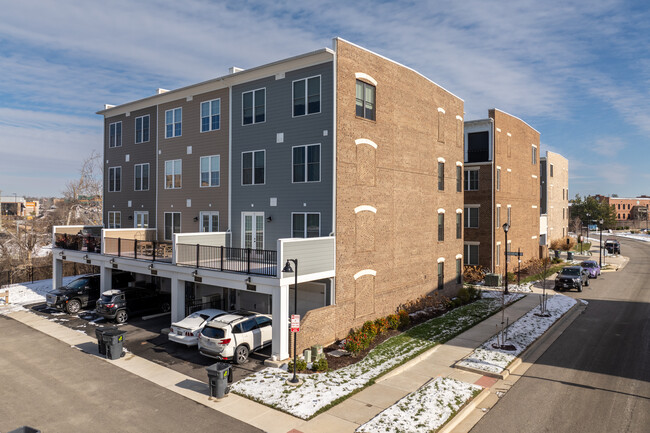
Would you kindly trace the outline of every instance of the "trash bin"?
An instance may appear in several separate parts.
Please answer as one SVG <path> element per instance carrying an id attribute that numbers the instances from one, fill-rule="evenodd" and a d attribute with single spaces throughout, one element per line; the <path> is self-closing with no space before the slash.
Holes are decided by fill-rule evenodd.
<path id="1" fill-rule="evenodd" d="M 117 330 L 117 328 L 115 327 L 109 327 L 105 328 L 96 328 L 95 331 L 96 339 L 97 337 L 98 347 L 99 353 L 102 355 L 106 355 L 106 344 L 104 340 L 103 339 L 103 335 L 105 331 L 112 330 Z"/>
<path id="2" fill-rule="evenodd" d="M 556 258 L 560 258 L 560 250 L 554 250 L 554 257 Z"/>
<path id="3" fill-rule="evenodd" d="M 40 433 L 41 431 L 28 426 L 23 426 L 16 429 L 10 431 L 7 433 Z"/>
<path id="4" fill-rule="evenodd" d="M 567 259 L 569 260 L 573 260 L 574 258 L 574 252 L 570 251 L 568 251 L 567 254 Z"/>
<path id="5" fill-rule="evenodd" d="M 227 394 L 229 393 L 229 388 L 228 383 L 232 383 L 232 366 L 226 363 L 216 363 L 206 368 L 208 374 L 210 393 L 210 397 L 215 397 L 219 399 L 223 398 Z"/>
<path id="6" fill-rule="evenodd" d="M 116 328 L 104 328 L 102 332 L 102 340 L 106 347 L 105 352 L 106 358 L 113 360 L 119 359 L 122 355 L 123 351 L 123 345 L 124 335 L 127 332 Z"/>

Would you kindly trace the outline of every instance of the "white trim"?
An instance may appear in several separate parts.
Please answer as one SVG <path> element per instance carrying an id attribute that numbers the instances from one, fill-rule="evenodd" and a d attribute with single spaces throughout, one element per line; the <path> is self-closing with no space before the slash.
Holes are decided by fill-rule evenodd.
<path id="1" fill-rule="evenodd" d="M 377 209 L 375 207 L 368 205 L 363 205 L 356 207 L 354 210 L 355 214 L 356 214 L 362 211 L 368 211 L 372 212 L 376 214 L 377 213 Z"/>
<path id="2" fill-rule="evenodd" d="M 510 132 L 507 132 L 507 136 L 510 137 L 512 136 Z"/>
<path id="3" fill-rule="evenodd" d="M 462 121 L 463 121 L 463 117 L 459 116 L 461 115 L 456 115 L 456 119 Z"/>
<path id="4" fill-rule="evenodd" d="M 532 178 L 536 178 L 534 179 L 538 178 L 538 176 L 533 174 L 532 176 L 531 174 Z"/>
<path id="5" fill-rule="evenodd" d="M 532 205 L 532 208 L 537 209 L 537 205 Z"/>
<path id="6" fill-rule="evenodd" d="M 148 163 L 133 164 L 134 170 L 134 191 L 140 192 L 141 191 L 149 191 L 150 187 L 150 176 L 151 170 L 150 163 L 146 162 Z M 135 188 L 137 187 L 136 183 L 137 179 L 136 172 L 136 168 L 145 166 L 146 164 L 148 167 L 147 184 L 147 188 L 145 189 L 141 188 L 139 189 Z M 143 178 L 142 174 L 141 176 L 141 180 Z M 141 169 L 141 175 L 142 173 L 142 167 Z"/>
<path id="7" fill-rule="evenodd" d="M 461 254 L 457 254 L 455 257 L 455 259 L 462 259 L 463 257 L 463 255 Z"/>
<path id="8" fill-rule="evenodd" d="M 354 74 L 356 79 L 360 79 L 368 81 L 374 85 L 376 87 L 378 83 L 377 82 L 374 78 L 367 74 L 362 72 L 358 72 Z"/>
<path id="9" fill-rule="evenodd" d="M 534 144 L 532 144 L 532 147 L 538 148 L 538 146 Z"/>
<path id="10" fill-rule="evenodd" d="M 441 107 L 439 107 L 438 106 L 437 111 L 441 113 L 446 114 L 445 110 Z"/>
<path id="11" fill-rule="evenodd" d="M 498 132 L 502 132 L 502 130 L 501 129 L 497 127 L 496 130 Z"/>
<path id="12" fill-rule="evenodd" d="M 151 131 L 151 125 L 150 116 L 151 115 L 147 114 L 145 115 L 139 116 L 134 119 L 134 142 L 135 144 L 139 144 L 146 143 L 150 141 Z M 144 119 L 145 117 L 149 118 L 148 123 L 148 138 L 145 142 L 145 140 L 138 141 L 137 138 L 137 123 L 138 119 Z"/>
<path id="13" fill-rule="evenodd" d="M 265 212 L 257 212 L 241 211 L 240 222 L 241 223 L 240 230 L 240 242 L 241 240 L 240 248 L 246 248 L 245 243 L 245 216 L 251 216 L 252 220 L 251 249 L 264 249 L 265 237 L 266 233 L 265 224 Z M 257 216 L 262 216 L 262 244 L 261 248 L 258 248 L 255 241 L 257 232 L 256 219 Z"/>
<path id="14" fill-rule="evenodd" d="M 440 257 L 437 259 L 437 263 L 441 263 L 445 262 L 445 258 L 444 257 Z"/>
<path id="15" fill-rule="evenodd" d="M 107 191 L 108 192 L 121 192 L 122 178 L 122 166 L 112 166 L 114 167 L 109 167 L 109 172 L 107 180 L 108 180 Z M 115 187 L 116 185 L 111 185 L 110 182 L 110 174 L 111 170 L 115 169 L 119 169 L 120 177 L 119 185 L 119 189 L 115 189 L 115 188 L 111 191 L 111 186 Z M 115 175 L 113 175 L 114 177 L 114 181 L 115 179 Z"/>
<path id="16" fill-rule="evenodd" d="M 497 241 L 496 244 L 498 246 L 502 245 L 501 244 L 501 241 Z"/>
<path id="17" fill-rule="evenodd" d="M 267 115 L 266 111 L 267 103 L 266 87 L 263 87 L 241 92 L 241 126 L 246 126 L 265 123 L 267 119 Z M 264 90 L 264 121 L 258 122 L 255 121 L 255 92 L 260 90 Z M 244 124 L 244 95 L 248 93 L 253 93 L 253 104 L 252 123 L 248 124 Z"/>
<path id="18" fill-rule="evenodd" d="M 462 167 L 463 165 L 464 164 L 460 161 L 456 161 L 456 166 Z"/>
<path id="19" fill-rule="evenodd" d="M 539 133 L 539 131 L 538 131 L 527 123 L 521 119 L 511 114 L 499 109 L 495 108 L 493 109 L 496 111 L 500 111 L 500 112 L 505 114 L 518 120 L 525 124 L 536 132 Z"/>
<path id="20" fill-rule="evenodd" d="M 445 213 L 445 209 L 441 208 L 440 207 L 437 211 L 438 214 L 443 214 Z"/>
<path id="21" fill-rule="evenodd" d="M 496 207 L 500 208 L 501 206 L 501 204 L 496 204 Z"/>
<path id="22" fill-rule="evenodd" d="M 355 274 L 354 277 L 355 280 L 363 276 L 368 275 L 376 276 L 377 272 L 374 270 L 370 269 L 366 269 L 361 271 L 360 271 Z"/>
<path id="23" fill-rule="evenodd" d="M 375 143 L 371 140 L 363 138 L 359 139 L 356 139 L 355 142 L 356 145 L 363 144 L 367 144 L 371 146 L 376 149 L 378 148 L 377 144 Z"/>
<path id="24" fill-rule="evenodd" d="M 322 74 L 311 76 L 294 80 L 292 82 L 291 87 L 292 93 L 292 97 L 291 110 L 292 118 L 301 117 L 305 116 L 318 114 L 322 113 Z M 312 113 L 308 113 L 308 80 L 315 77 L 319 77 L 319 111 Z M 295 98 L 294 91 L 294 83 L 298 81 L 305 81 L 305 113 L 301 115 L 294 115 L 294 102 Z"/>
<path id="25" fill-rule="evenodd" d="M 177 233 L 182 233 L 182 213 L 180 212 L 175 211 L 172 211 L 168 212 L 163 212 L 163 219 L 162 223 L 163 229 L 163 238 L 164 240 L 173 241 L 174 239 L 174 235 L 179 234 Z M 168 214 L 178 214 L 179 216 L 179 232 L 175 233 L 173 230 L 174 224 L 174 218 L 172 215 L 171 228 L 172 235 L 171 239 L 169 239 L 165 238 L 165 215 L 167 215 Z"/>
<path id="26" fill-rule="evenodd" d="M 183 170 L 182 169 L 182 159 L 177 159 L 165 160 L 163 164 L 163 181 L 164 189 L 182 189 L 182 174 Z M 172 162 L 172 185 L 168 188 L 166 182 L 167 173 L 166 169 L 167 167 L 167 162 Z M 180 177 L 181 182 L 181 186 L 177 187 L 174 186 L 174 179 L 177 174 L 175 172 L 175 164 L 176 160 L 180 162 L 180 171 L 178 174 Z"/>
<path id="27" fill-rule="evenodd" d="M 497 165 L 496 167 L 498 170 L 502 169 L 500 168 L 502 167 Z"/>
<path id="28" fill-rule="evenodd" d="M 464 207 L 467 208 L 479 208 L 482 206 L 479 204 L 465 204 Z"/>
<path id="29" fill-rule="evenodd" d="M 509 204 L 506 205 L 508 206 L 506 207 L 511 208 L 511 205 Z"/>
<path id="30" fill-rule="evenodd" d="M 532 236 L 531 239 L 537 239 L 537 236 Z"/>
<path id="31" fill-rule="evenodd" d="M 446 162 L 444 158 L 442 157 L 438 157 L 437 160 L 439 162 L 445 163 Z"/>
<path id="32" fill-rule="evenodd" d="M 507 172 L 511 172 L 513 171 L 509 168 L 508 167 Z"/>
<path id="33" fill-rule="evenodd" d="M 221 219 L 220 216 L 219 211 L 200 211 L 199 214 L 199 222 L 198 220 L 199 228 L 199 232 L 204 233 L 208 233 L 219 232 L 219 227 L 221 223 Z M 216 230 L 211 230 L 207 232 L 204 232 L 203 227 L 203 216 L 207 216 L 211 217 L 216 215 L 217 217 L 217 225 Z M 212 218 L 209 218 L 209 222 L 210 228 L 214 228 L 212 226 Z"/>
<path id="34" fill-rule="evenodd" d="M 292 146 L 291 151 L 291 162 L 292 160 L 291 169 L 291 179 L 293 184 L 316 183 L 321 182 L 322 176 L 322 167 L 321 160 L 322 162 L 321 151 L 321 143 L 314 143 L 310 144 Z M 294 149 L 300 147 L 305 147 L 305 163 L 304 161 L 305 168 L 304 177 L 305 175 L 305 181 L 294 181 L 293 177 L 294 171 L 293 169 L 294 165 Z M 318 146 L 319 152 L 319 161 L 318 166 L 319 170 L 318 175 L 318 180 L 308 180 L 308 169 L 309 165 L 308 160 L 308 152 L 306 148 L 310 146 Z M 266 165 L 266 159 L 265 162 Z M 266 169 L 265 172 L 266 175 Z"/>
<path id="35" fill-rule="evenodd" d="M 221 166 L 220 155 L 211 155 L 201 156 L 199 159 L 199 188 L 205 188 L 220 187 L 221 185 L 220 179 L 221 173 Z M 211 175 L 212 171 L 212 167 L 211 158 L 218 157 L 219 161 L 218 166 L 219 164 L 218 171 L 219 174 L 218 179 L 218 185 L 210 185 L 203 186 L 201 177 L 202 173 L 201 162 L 204 158 L 208 158 L 209 171 L 207 172 L 209 176 L 209 183 L 211 183 L 212 176 Z M 205 131 L 208 132 L 210 131 Z"/>
<path id="36" fill-rule="evenodd" d="M 462 214 L 463 212 L 463 210 L 461 209 L 456 209 L 456 214 Z"/>

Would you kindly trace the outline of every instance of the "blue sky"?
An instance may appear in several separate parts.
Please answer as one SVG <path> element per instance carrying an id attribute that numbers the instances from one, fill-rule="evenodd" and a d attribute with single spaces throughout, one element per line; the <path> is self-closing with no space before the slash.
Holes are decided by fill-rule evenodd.
<path id="1" fill-rule="evenodd" d="M 488 109 L 495 107 L 521 118 L 541 132 L 542 156 L 549 149 L 570 159 L 570 193 L 630 196 L 650 193 L 650 6 L 647 1 L 598 0 L 496 1 L 483 0 L 445 1 L 234 1 L 184 0 L 180 2 L 114 0 L 110 2 L 21 0 L 4 4 L 0 20 L 0 189 L 3 195 L 59 196 L 68 180 L 76 178 L 83 158 L 102 148 L 102 117 L 94 114 L 106 103 L 119 104 L 149 96 L 159 87 L 173 89 L 226 74 L 230 65 L 248 68 L 331 45 L 331 39 L 336 35 L 418 70 L 465 101 L 466 120 L 486 118 Z"/>

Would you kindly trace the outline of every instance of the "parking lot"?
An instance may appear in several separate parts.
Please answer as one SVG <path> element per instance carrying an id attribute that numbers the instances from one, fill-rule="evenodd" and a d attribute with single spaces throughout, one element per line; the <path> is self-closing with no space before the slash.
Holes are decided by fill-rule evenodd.
<path id="1" fill-rule="evenodd" d="M 68 314 L 53 308 L 48 307 L 44 302 L 27 306 L 31 311 L 52 321 L 88 335 L 95 338 L 95 331 L 96 327 L 117 326 L 126 332 L 124 346 L 129 352 L 159 364 L 206 383 L 207 379 L 206 367 L 220 361 L 200 354 L 196 346 L 190 347 L 169 341 L 165 331 L 170 327 L 170 314 L 166 313 L 134 318 L 130 318 L 128 323 L 121 325 L 108 321 L 97 315 L 91 310 L 82 310 L 75 314 Z M 240 365 L 233 364 L 233 380 L 237 381 L 251 374 L 264 368 L 264 361 L 270 357 L 271 347 L 269 346 L 259 351 L 251 353 L 247 362 Z"/>

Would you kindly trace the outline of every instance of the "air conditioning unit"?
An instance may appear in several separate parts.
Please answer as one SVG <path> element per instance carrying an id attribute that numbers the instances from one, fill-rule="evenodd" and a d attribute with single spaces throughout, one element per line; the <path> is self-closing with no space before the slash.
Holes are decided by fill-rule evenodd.
<path id="1" fill-rule="evenodd" d="M 495 287 L 499 287 L 502 283 L 501 274 L 489 273 L 487 273 L 484 278 L 485 286 Z"/>

